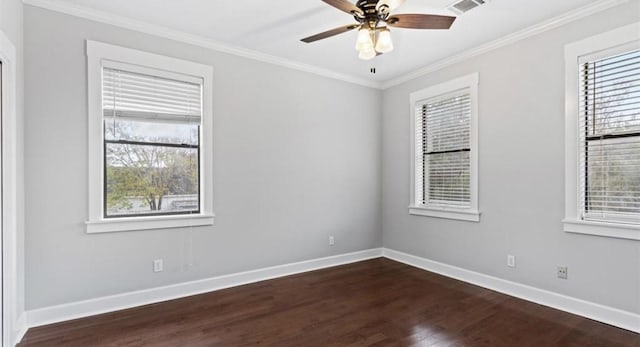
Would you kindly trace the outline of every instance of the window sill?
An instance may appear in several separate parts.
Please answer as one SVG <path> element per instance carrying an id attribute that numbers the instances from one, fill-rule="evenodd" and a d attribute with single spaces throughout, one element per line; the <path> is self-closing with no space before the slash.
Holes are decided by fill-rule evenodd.
<path id="1" fill-rule="evenodd" d="M 211 214 L 207 215 L 196 215 L 164 216 L 125 218 L 109 219 L 105 219 L 94 221 L 86 221 L 86 233 L 97 233 L 116 232 L 142 230 L 175 228 L 197 226 L 205 226 L 214 224 L 214 215 Z"/>
<path id="2" fill-rule="evenodd" d="M 470 210 L 468 209 L 462 210 L 439 208 L 419 206 L 409 206 L 409 213 L 413 215 L 425 216 L 432 217 L 450 219 L 474 222 L 480 222 L 480 212 L 476 210 Z"/>
<path id="3" fill-rule="evenodd" d="M 640 225 L 626 224 L 579 220 L 575 219 L 564 219 L 563 221 L 565 233 L 566 232 L 602 236 L 607 237 L 627 239 L 636 240 L 640 240 Z"/>

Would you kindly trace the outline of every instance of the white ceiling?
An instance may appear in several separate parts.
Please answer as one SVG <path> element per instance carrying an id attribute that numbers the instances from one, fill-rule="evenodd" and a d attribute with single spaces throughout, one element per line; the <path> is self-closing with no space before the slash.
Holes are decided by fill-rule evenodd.
<path id="1" fill-rule="evenodd" d="M 56 0 L 58 4 L 67 4 L 165 27 L 233 46 L 251 50 L 348 75 L 377 82 L 387 81 L 425 66 L 531 26 L 580 7 L 599 2 L 598 0 L 494 0 L 459 16 L 449 31 L 438 31 L 403 29 L 391 29 L 395 50 L 370 61 L 360 61 L 354 48 L 356 31 L 350 32 L 310 44 L 300 42 L 301 38 L 336 27 L 355 22 L 351 16 L 332 7 L 319 0 L 133 0 Z M 454 0 L 408 0 L 392 13 L 424 13 L 453 15 L 445 8 Z M 369 71 L 371 67 L 376 67 L 377 72 L 374 76 Z"/>

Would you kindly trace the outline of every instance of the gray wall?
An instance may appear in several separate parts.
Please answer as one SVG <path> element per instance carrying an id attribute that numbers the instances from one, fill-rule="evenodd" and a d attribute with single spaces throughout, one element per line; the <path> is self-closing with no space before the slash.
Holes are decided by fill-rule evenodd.
<path id="1" fill-rule="evenodd" d="M 0 0 L 0 28 L 16 47 L 17 81 L 16 106 L 17 128 L 17 146 L 16 150 L 17 154 L 17 195 L 18 205 L 17 212 L 18 216 L 16 233 L 17 237 L 17 281 L 16 286 L 17 291 L 16 306 L 17 310 L 16 315 L 21 315 L 24 309 L 24 207 L 24 165 L 23 161 L 24 155 L 23 131 L 24 125 L 24 119 L 23 115 L 24 105 L 24 84 L 23 51 L 23 5 L 21 0 Z"/>
<path id="2" fill-rule="evenodd" d="M 383 243 L 385 247 L 505 279 L 633 312 L 640 313 L 640 242 L 564 233 L 561 222 L 564 216 L 564 44 L 640 20 L 640 8 L 638 0 L 623 5 L 493 51 L 389 89 L 384 92 L 383 134 Z M 473 72 L 479 72 L 479 207 L 482 213 L 480 223 L 474 223 L 408 215 L 410 183 L 409 93 Z M 569 280 L 556 279 L 556 265 L 568 265 Z M 506 267 L 506 254 L 517 255 L 517 268 Z"/>
<path id="3" fill-rule="evenodd" d="M 494 51 L 382 92 L 85 20 L 25 5 L 26 111 L 26 262 L 27 308 L 32 309 L 113 294 L 380 246 L 382 241 L 386 247 L 506 279 L 634 312 L 640 312 L 640 246 L 638 242 L 563 233 L 561 223 L 564 207 L 564 44 L 638 20 L 639 4 L 635 1 Z M 216 225 L 206 228 L 161 230 L 85 235 L 83 225 L 87 215 L 87 169 L 85 39 L 97 40 L 209 64 L 214 66 L 214 205 Z M 480 224 L 408 215 L 409 191 L 409 93 L 475 71 L 480 72 Z M 555 278 L 555 266 L 568 264 L 570 279 L 563 281 Z M 165 258 L 165 273 L 151 273 L 151 259 Z M 517 255 L 517 269 L 506 268 L 506 254 Z M 338 244 L 329 248 L 326 236 L 335 235 Z"/>
<path id="4" fill-rule="evenodd" d="M 0 0 L 0 28 L 16 46 L 22 43 L 23 31 L 23 8 L 22 1 L 18 0 Z"/>
<path id="5" fill-rule="evenodd" d="M 320 257 L 379 247 L 382 240 L 380 210 L 381 192 L 381 91 L 217 52 L 25 5 L 26 109 L 25 137 L 26 201 L 26 307 L 31 309 Z M 172 229 L 87 235 L 83 230 L 87 216 L 87 115 L 85 38 L 208 64 L 214 66 L 214 155 L 214 211 L 217 217 L 214 226 L 189 229 Z M 165 272 L 152 273 L 152 259 L 164 258 Z M 328 235 L 336 235 L 336 246 L 328 246 Z"/>

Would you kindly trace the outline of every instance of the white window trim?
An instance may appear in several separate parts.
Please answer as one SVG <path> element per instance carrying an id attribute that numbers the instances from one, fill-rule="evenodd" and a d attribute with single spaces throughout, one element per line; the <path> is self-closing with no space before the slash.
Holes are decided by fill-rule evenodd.
<path id="1" fill-rule="evenodd" d="M 212 157 L 213 153 L 212 105 L 213 70 L 211 66 L 99 42 L 87 40 L 88 76 L 88 129 L 89 217 L 86 223 L 86 233 L 95 233 L 172 228 L 210 225 L 214 224 L 213 201 L 212 195 L 213 173 Z M 199 214 L 113 218 L 104 218 L 102 205 L 103 201 L 103 160 L 102 83 L 101 76 L 104 62 L 121 63 L 139 66 L 141 69 L 148 68 L 166 71 L 168 75 L 174 73 L 202 78 L 203 109 L 202 120 L 202 136 L 200 152 L 200 174 L 202 178 L 200 185 L 201 206 Z"/>
<path id="2" fill-rule="evenodd" d="M 579 186 L 580 178 L 579 156 L 580 142 L 578 132 L 579 68 L 579 61 L 581 57 L 589 56 L 596 57 L 599 52 L 608 51 L 617 47 L 637 44 L 640 48 L 640 22 L 632 24 L 565 45 L 565 195 L 565 217 L 563 221 L 564 231 L 568 232 L 618 238 L 640 240 L 640 225 L 599 221 L 585 221 L 582 217 L 581 205 L 578 203 L 580 194 Z"/>
<path id="3" fill-rule="evenodd" d="M 442 218 L 476 222 L 480 222 L 480 213 L 478 209 L 478 89 L 479 77 L 478 73 L 473 73 L 462 77 L 414 92 L 410 94 L 410 130 L 411 148 L 410 181 L 411 183 L 409 213 L 415 215 Z M 415 158 L 415 109 L 416 103 L 422 100 L 435 97 L 465 88 L 470 89 L 471 103 L 470 130 L 470 186 L 471 204 L 469 208 L 457 208 L 449 206 L 420 205 L 416 203 L 415 190 L 416 179 Z"/>

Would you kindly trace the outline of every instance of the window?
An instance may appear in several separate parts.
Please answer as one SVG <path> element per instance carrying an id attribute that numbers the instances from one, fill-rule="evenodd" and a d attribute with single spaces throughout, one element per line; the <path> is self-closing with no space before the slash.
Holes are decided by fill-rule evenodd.
<path id="1" fill-rule="evenodd" d="M 580 102 L 583 108 L 579 123 L 580 141 L 580 167 L 584 172 L 580 175 L 582 188 L 581 208 L 585 220 L 618 221 L 626 221 L 636 224 L 640 222 L 640 75 L 640 49 L 581 63 L 581 83 Z"/>
<path id="2" fill-rule="evenodd" d="M 412 190 L 410 214 L 479 222 L 479 215 L 477 203 L 477 93 L 478 75 L 474 74 L 416 92 L 411 94 L 412 134 L 413 165 L 412 170 Z"/>
<path id="3" fill-rule="evenodd" d="M 90 213 L 87 232 L 100 232 L 151 229 L 213 224 L 213 218 L 211 207 L 211 166 L 209 161 L 211 150 L 211 67 L 195 63 L 100 43 L 87 41 L 89 76 L 89 184 Z"/>
<path id="4" fill-rule="evenodd" d="M 201 79 L 190 81 L 170 79 L 108 67 L 109 63 L 103 63 L 102 76 L 102 104 L 104 119 L 104 193 L 104 218 L 136 216 L 198 213 L 200 204 L 199 193 L 199 163 L 201 108 Z"/>
<path id="5" fill-rule="evenodd" d="M 640 25 L 631 25 L 566 46 L 567 76 L 567 128 L 572 127 L 572 132 L 567 134 L 567 158 L 568 162 L 567 181 L 567 215 L 564 222 L 566 231 L 635 239 L 640 239 Z"/>

